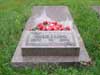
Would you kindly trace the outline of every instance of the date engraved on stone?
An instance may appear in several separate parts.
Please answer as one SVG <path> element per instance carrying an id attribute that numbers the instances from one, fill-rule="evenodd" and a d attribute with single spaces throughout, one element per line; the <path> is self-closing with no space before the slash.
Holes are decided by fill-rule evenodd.
<path id="1" fill-rule="evenodd" d="M 63 31 L 44 31 L 46 32 L 43 31 L 41 32 L 30 32 L 30 34 L 28 36 L 27 40 L 26 45 L 31 46 L 75 46 L 75 43 L 74 45 L 75 41 L 74 38 L 71 32 Z"/>

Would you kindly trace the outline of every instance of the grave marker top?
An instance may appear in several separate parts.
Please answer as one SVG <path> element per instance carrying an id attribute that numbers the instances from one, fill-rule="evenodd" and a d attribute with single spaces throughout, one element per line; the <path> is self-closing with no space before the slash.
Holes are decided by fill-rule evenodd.
<path id="1" fill-rule="evenodd" d="M 27 29 L 31 27 L 35 27 L 37 23 L 38 23 L 42 22 L 46 20 L 51 21 L 56 21 L 62 23 L 64 25 L 68 24 L 71 25 L 73 24 L 73 20 L 69 11 L 67 7 L 65 6 L 34 6 L 32 10 L 32 16 L 28 21 L 26 24 L 26 29 Z"/>

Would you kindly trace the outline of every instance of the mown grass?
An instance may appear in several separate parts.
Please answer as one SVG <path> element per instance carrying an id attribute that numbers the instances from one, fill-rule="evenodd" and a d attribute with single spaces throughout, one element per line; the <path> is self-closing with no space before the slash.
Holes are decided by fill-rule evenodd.
<path id="1" fill-rule="evenodd" d="M 98 14 L 94 11 L 91 9 L 91 5 L 100 5 L 100 0 L 64 0 L 0 0 L 0 75 L 98 75 L 100 74 L 99 70 L 100 70 L 100 35 L 100 22 L 97 16 Z M 31 13 L 31 10 L 33 5 L 64 5 L 69 6 L 71 12 L 73 16 L 75 23 L 76 24 L 85 43 L 87 50 L 89 54 L 92 59 L 93 65 L 89 66 L 91 67 L 86 67 L 78 66 L 80 67 L 72 66 L 64 68 L 63 68 L 59 66 L 55 67 L 51 65 L 45 67 L 39 68 L 38 67 L 33 69 L 31 68 L 16 69 L 12 67 L 11 68 L 10 62 L 13 54 L 20 38 L 22 30 L 23 29 L 25 24 Z"/>

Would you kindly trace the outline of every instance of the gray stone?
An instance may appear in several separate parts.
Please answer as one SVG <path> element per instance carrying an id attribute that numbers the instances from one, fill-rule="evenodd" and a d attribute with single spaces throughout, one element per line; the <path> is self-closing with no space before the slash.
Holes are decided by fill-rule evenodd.
<path id="1" fill-rule="evenodd" d="M 68 7 L 64 6 L 33 6 L 32 13 L 32 15 L 27 22 L 25 28 L 27 30 L 32 27 L 35 27 L 36 23 L 38 23 L 45 20 L 48 20 L 49 17 L 49 20 L 52 20 L 60 22 L 66 22 L 71 21 L 69 22 L 73 23 L 73 20 L 71 15 L 68 9 Z M 43 20 L 40 20 L 40 16 L 41 18 Z M 38 22 L 38 20 L 39 20 L 39 21 Z"/>
<path id="2" fill-rule="evenodd" d="M 100 6 L 92 6 L 93 10 L 94 10 L 98 13 L 99 13 L 100 16 Z"/>
<path id="3" fill-rule="evenodd" d="M 71 21 L 73 25 L 73 21 L 67 7 L 65 6 L 38 6 L 33 8 L 34 10 L 34 11 L 32 15 L 26 24 L 25 30 L 23 32 L 20 40 L 13 57 L 11 63 L 14 67 L 18 67 L 29 66 L 31 67 L 37 64 L 52 63 L 78 63 L 83 62 L 87 63 L 91 62 L 91 59 L 89 57 L 85 47 L 82 39 L 78 31 L 76 26 L 74 24 L 72 27 L 72 31 L 67 33 L 66 30 L 65 32 L 64 30 L 62 35 L 65 36 L 63 37 L 60 36 L 60 39 L 59 36 L 57 36 L 56 41 L 57 44 L 55 46 L 55 40 L 54 40 L 55 38 L 50 40 L 48 42 L 47 36 L 45 36 L 46 42 L 44 43 L 47 43 L 54 42 L 51 46 L 51 44 L 46 45 L 48 44 L 43 44 L 44 42 L 44 38 L 41 38 L 44 36 L 40 37 L 42 36 L 36 36 L 36 34 L 40 33 L 44 34 L 45 32 L 42 33 L 43 32 L 36 32 L 32 31 L 34 32 L 29 32 L 28 29 L 29 28 L 32 26 L 34 27 L 35 23 L 33 20 L 38 16 L 40 16 L 41 11 L 45 8 L 44 7 L 49 9 L 47 13 L 53 13 L 49 11 L 53 9 L 53 7 L 56 11 L 57 10 L 57 11 L 58 12 L 54 11 L 54 15 L 55 13 L 59 13 L 58 10 L 58 8 L 62 10 L 64 10 L 63 11 L 59 11 L 63 13 L 62 15 L 64 16 L 67 15 L 67 18 L 69 18 L 69 21 Z M 48 36 L 49 37 L 53 34 L 53 37 L 56 37 L 54 36 L 55 34 L 59 35 L 60 34 L 57 30 L 57 33 L 50 33 L 50 36 Z M 37 48 L 35 51 L 39 50 L 38 53 L 38 56 L 37 53 L 32 52 L 31 51 L 33 51 L 33 48 Z M 49 50 L 48 48 L 52 48 L 50 47 L 57 48 L 57 50 L 53 49 L 52 50 L 52 51 Z M 46 49 L 46 52 L 48 52 L 48 53 L 44 53 L 45 51 L 44 52 L 44 47 L 48 49 Z M 61 38 L 64 38 L 64 40 L 65 41 L 59 41 Z M 40 41 L 39 41 L 34 37 L 36 37 L 40 38 Z M 30 57 L 30 53 L 32 53 L 35 55 L 36 56 L 32 56 L 32 54 L 31 55 Z M 31 50 L 27 57 L 28 50 Z M 63 20 L 66 21 L 66 18 L 64 17 L 63 16 Z M 72 51 L 70 51 L 71 50 L 67 48 L 69 47 L 72 48 Z M 64 11 L 65 12 L 67 11 L 67 14 L 65 14 L 62 12 Z M 57 19 L 53 18 L 58 21 L 58 20 L 61 21 L 61 19 Z M 25 53 L 23 53 L 25 49 L 27 49 Z M 51 51 L 50 55 L 47 55 L 50 53 L 47 51 Z M 50 18 L 53 15 L 49 15 Z M 40 48 L 43 50 L 40 50 L 38 48 Z M 49 32 L 46 33 L 47 35 Z M 66 38 L 65 39 L 64 37 L 68 37 Z M 35 43 L 38 42 L 38 44 Z M 31 49 L 28 48 L 32 48 L 32 50 Z M 69 50 L 70 53 L 68 53 Z M 25 55 L 25 56 L 22 55 L 26 54 Z M 67 45 L 64 44 L 66 44 L 67 42 Z M 61 48 L 66 48 L 64 49 Z M 69 56 L 67 55 L 70 54 Z M 58 16 L 57 18 L 59 18 Z M 27 43 L 26 41 L 27 39 Z M 63 44 L 61 44 L 62 42 Z M 42 55 L 41 53 L 42 51 Z M 66 35 L 63 35 L 64 34 Z M 29 38 L 31 39 L 28 39 Z M 34 44 L 36 45 L 33 45 Z M 42 48 L 43 46 L 43 49 Z M 77 53 L 74 53 L 75 52 Z M 72 54 L 74 55 L 71 55 Z"/>
<path id="4" fill-rule="evenodd" d="M 79 48 L 79 43 L 76 37 L 77 36 L 72 34 L 75 34 L 70 31 L 30 31 L 32 32 L 28 31 L 25 31 L 26 34 L 25 35 L 23 39 L 24 39 L 24 40 L 21 47 L 22 49 L 22 55 L 25 56 L 78 56 L 79 54 L 80 46 Z"/>
<path id="5" fill-rule="evenodd" d="M 21 47 L 22 41 L 24 37 L 25 33 L 25 29 L 23 32 L 19 43 L 17 47 L 11 62 L 12 66 L 17 67 L 23 67 L 27 66 L 32 67 L 33 65 L 33 67 L 37 64 L 42 64 L 51 63 L 55 64 L 66 63 L 66 64 L 73 63 L 79 63 L 83 62 L 86 63 L 90 63 L 91 61 L 91 60 L 88 54 L 84 45 L 84 43 L 81 37 L 80 36 L 80 35 L 75 25 L 74 26 L 75 33 L 78 35 L 76 35 L 78 38 L 80 46 L 80 51 L 79 56 L 22 56 L 22 52 Z"/>
<path id="6" fill-rule="evenodd" d="M 22 44 L 22 55 L 25 56 L 78 56 L 79 54 L 80 49 L 78 39 L 77 40 L 76 36 L 73 31 L 73 28 L 70 30 L 72 31 L 35 31 L 29 32 L 31 31 L 25 31 L 25 33 L 26 33 L 24 38 L 23 38 L 24 40 Z M 65 23 L 71 23 L 70 24 L 72 28 L 73 27 L 72 23 L 73 25 L 73 20 L 69 12 L 67 7 L 61 6 L 35 6 L 37 7 L 33 7 L 33 14 L 34 14 L 32 18 L 31 17 L 27 23 L 27 25 L 28 27 L 25 28 L 32 27 L 34 28 L 36 24 L 42 22 L 46 20 L 52 21 L 56 21 L 62 23 L 64 23 L 63 25 L 65 25 Z M 32 26 L 29 26 L 30 25 Z"/>

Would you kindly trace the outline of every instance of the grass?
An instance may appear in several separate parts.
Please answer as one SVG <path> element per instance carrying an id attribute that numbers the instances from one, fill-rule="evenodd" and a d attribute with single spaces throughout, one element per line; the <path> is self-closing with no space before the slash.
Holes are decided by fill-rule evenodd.
<path id="1" fill-rule="evenodd" d="M 64 0 L 0 0 L 0 75 L 98 75 L 100 74 L 99 69 L 100 71 L 100 26 L 100 22 L 97 16 L 98 14 L 94 11 L 91 9 L 91 5 L 100 5 L 100 0 Z M 93 65 L 92 65 L 88 67 L 78 66 L 80 67 L 72 66 L 65 68 L 58 66 L 55 67 L 51 65 L 47 66 L 49 67 L 45 66 L 41 68 L 37 68 L 39 67 L 32 69 L 33 68 L 28 68 L 16 69 L 12 67 L 11 68 L 10 62 L 16 47 L 20 38 L 22 30 L 23 29 L 25 24 L 31 13 L 31 10 L 33 5 L 64 5 L 69 6 L 71 12 L 73 16 L 75 23 L 76 24 L 85 43 L 87 50 L 89 54 L 92 59 Z"/>

